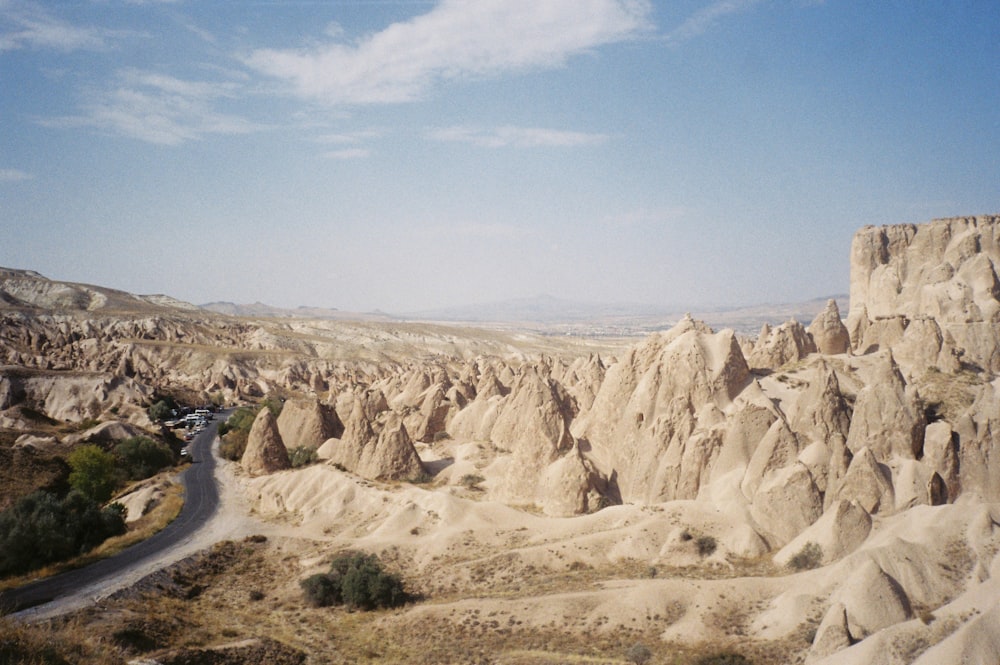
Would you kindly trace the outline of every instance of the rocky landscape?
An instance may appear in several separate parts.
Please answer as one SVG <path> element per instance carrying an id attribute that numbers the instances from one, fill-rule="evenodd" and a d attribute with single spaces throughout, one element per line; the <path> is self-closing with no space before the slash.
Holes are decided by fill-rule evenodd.
<path id="1" fill-rule="evenodd" d="M 146 409 L 159 396 L 237 404 L 278 396 L 285 401 L 279 416 L 260 410 L 241 459 L 226 468 L 266 539 L 222 546 L 189 566 L 203 576 L 200 592 L 182 601 L 195 629 L 165 619 L 183 593 L 125 597 L 72 618 L 113 634 L 127 624 L 150 639 L 118 644 L 115 657 L 186 663 L 183 654 L 252 639 L 296 662 L 627 662 L 630 648 L 642 643 L 655 663 L 995 663 L 1000 652 L 1000 306 L 1000 216 L 860 229 L 851 246 L 850 306 L 845 318 L 833 299 L 811 322 L 773 321 L 751 337 L 688 317 L 642 339 L 556 337 L 424 323 L 231 317 L 159 296 L 137 296 L 99 287 L 53 282 L 29 271 L 0 270 L 0 470 L 3 504 L 52 480 L 58 457 L 80 442 L 119 438 L 154 428 Z M 303 606 L 299 582 L 346 548 L 376 553 L 422 598 L 401 609 L 365 614 Z M 314 448 L 318 463 L 291 469 L 288 450 Z M 205 563 L 225 555 L 228 565 Z"/>

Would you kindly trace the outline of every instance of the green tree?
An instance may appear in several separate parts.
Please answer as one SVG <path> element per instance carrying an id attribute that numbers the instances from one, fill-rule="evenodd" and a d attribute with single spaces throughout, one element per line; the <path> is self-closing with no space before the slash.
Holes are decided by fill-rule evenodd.
<path id="1" fill-rule="evenodd" d="M 64 560 L 88 551 L 108 537 L 125 532 L 124 509 L 119 503 L 103 508 L 96 502 L 74 489 L 61 500 L 51 493 L 39 491 L 20 499 L 10 508 L 0 513 L 0 575 L 19 574 L 56 561 Z"/>
<path id="2" fill-rule="evenodd" d="M 114 454 L 118 459 L 127 477 L 134 480 L 143 479 L 150 477 L 162 469 L 173 464 L 174 460 L 173 452 L 167 445 L 142 436 L 138 436 L 122 440 L 115 446 Z"/>
<path id="3" fill-rule="evenodd" d="M 310 605 L 323 606 L 343 603 L 349 607 L 365 610 L 402 605 L 409 599 L 398 576 L 384 571 L 377 556 L 354 552 L 348 552 L 335 558 L 327 575 L 314 575 L 300 582 Z"/>
<path id="4" fill-rule="evenodd" d="M 67 461 L 72 470 L 69 476 L 70 485 L 77 490 L 94 501 L 102 503 L 110 499 L 118 480 L 117 466 L 115 458 L 112 454 L 106 452 L 96 445 L 84 445 L 75 449 L 69 454 Z"/>
<path id="5" fill-rule="evenodd" d="M 166 400 L 159 400 L 149 407 L 148 414 L 151 420 L 156 421 L 160 421 L 165 420 L 170 417 L 172 408 Z"/>

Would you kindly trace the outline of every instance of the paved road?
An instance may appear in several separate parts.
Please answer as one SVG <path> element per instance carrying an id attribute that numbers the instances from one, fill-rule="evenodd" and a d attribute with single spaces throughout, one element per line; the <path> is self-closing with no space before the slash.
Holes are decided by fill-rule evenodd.
<path id="1" fill-rule="evenodd" d="M 164 529 L 148 539 L 138 543 L 114 556 L 96 562 L 88 566 L 34 582 L 18 588 L 0 592 L 0 614 L 20 611 L 47 603 L 79 589 L 118 576 L 131 567 L 155 557 L 172 547 L 188 539 L 209 520 L 219 506 L 219 495 L 214 476 L 216 461 L 211 449 L 218 426 L 232 411 L 217 414 L 205 430 L 198 434 L 189 446 L 194 462 L 180 475 L 185 488 L 185 502 L 179 516 Z"/>

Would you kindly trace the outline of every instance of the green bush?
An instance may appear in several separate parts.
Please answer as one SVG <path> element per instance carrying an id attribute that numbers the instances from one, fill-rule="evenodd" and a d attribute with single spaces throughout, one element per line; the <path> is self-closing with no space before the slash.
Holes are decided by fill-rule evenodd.
<path id="1" fill-rule="evenodd" d="M 351 552 L 335 557 L 329 573 L 310 576 L 300 583 L 308 602 L 315 606 L 324 606 L 343 604 L 352 609 L 371 610 L 378 608 L 395 607 L 402 605 L 409 599 L 398 576 L 384 571 L 377 556 Z"/>
<path id="2" fill-rule="evenodd" d="M 67 456 L 67 461 L 72 470 L 69 476 L 69 482 L 72 487 L 96 502 L 103 503 L 110 498 L 118 482 L 119 473 L 116 460 L 114 456 L 95 445 L 84 445 L 76 448 Z"/>
<path id="3" fill-rule="evenodd" d="M 306 446 L 298 446 L 288 451 L 290 466 L 293 468 L 303 467 L 313 463 L 318 459 L 318 455 L 316 449 Z"/>
<path id="4" fill-rule="evenodd" d="M 816 568 L 820 566 L 822 562 L 823 554 L 821 546 L 814 542 L 807 542 L 799 552 L 790 558 L 787 564 L 789 568 L 796 570 L 806 570 Z"/>
<path id="5" fill-rule="evenodd" d="M 155 421 L 162 421 L 170 418 L 172 407 L 166 400 L 161 399 L 149 407 L 148 414 L 151 420 Z"/>
<path id="6" fill-rule="evenodd" d="M 102 509 L 100 504 L 75 489 L 62 499 L 48 492 L 39 491 L 22 498 L 10 508 L 0 513 L 0 575 L 19 574 L 87 552 L 110 536 L 125 532 L 124 509 L 119 503 Z"/>
<path id="7" fill-rule="evenodd" d="M 129 479 L 136 480 L 148 478 L 164 468 L 170 466 L 174 463 L 174 455 L 169 446 L 146 437 L 138 436 L 122 440 L 115 446 L 114 453 L 120 462 L 122 470 Z"/>
<path id="8" fill-rule="evenodd" d="M 340 586 L 331 575 L 319 573 L 311 576 L 301 581 L 300 585 L 309 604 L 315 607 L 325 607 L 342 603 L 342 596 L 340 592 Z"/>

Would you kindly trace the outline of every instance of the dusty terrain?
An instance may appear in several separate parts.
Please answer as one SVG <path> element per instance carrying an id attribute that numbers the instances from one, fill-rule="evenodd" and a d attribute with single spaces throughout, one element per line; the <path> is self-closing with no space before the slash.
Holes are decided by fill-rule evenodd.
<path id="1" fill-rule="evenodd" d="M 242 461 L 223 468 L 234 516 L 229 540 L 120 595 L 19 638 L 62 644 L 89 663 L 144 657 L 164 662 L 292 662 L 623 662 L 637 642 L 650 649 L 652 663 L 994 663 L 1000 650 L 1000 466 L 996 454 L 1000 429 L 1000 217 L 979 217 L 859 230 L 852 247 L 851 301 L 846 321 L 833 301 L 810 322 L 772 321 L 751 338 L 688 318 L 643 338 L 594 340 L 405 323 L 243 319 L 198 311 L 163 298 L 139 297 L 7 271 L 1 315 L 5 369 L 0 380 L 0 419 L 11 454 L 52 454 L 99 434 L 98 420 L 148 429 L 145 407 L 160 394 L 214 395 L 231 403 L 271 395 L 287 399 L 280 417 L 258 416 Z M 298 581 L 323 569 L 344 548 L 376 553 L 420 598 L 401 609 L 366 613 L 308 607 Z M 292 470 L 281 447 L 317 449 L 318 463 Z"/>

